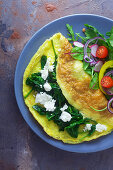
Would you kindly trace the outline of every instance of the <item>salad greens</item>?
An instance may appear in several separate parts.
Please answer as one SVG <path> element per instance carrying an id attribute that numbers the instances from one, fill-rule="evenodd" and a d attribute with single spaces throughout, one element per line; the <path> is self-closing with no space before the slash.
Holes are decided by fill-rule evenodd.
<path id="1" fill-rule="evenodd" d="M 75 41 L 74 32 L 72 28 L 73 27 L 68 24 L 66 24 L 66 26 L 69 32 L 68 36 L 72 38 L 68 38 L 69 41 Z"/>
<path id="2" fill-rule="evenodd" d="M 105 61 L 108 60 L 113 60 L 113 26 L 111 30 L 111 31 L 106 33 L 106 36 L 109 36 L 109 38 L 105 38 L 105 36 L 99 32 L 96 28 L 90 25 L 86 24 L 84 24 L 85 28 L 86 26 L 84 34 L 86 36 L 82 36 L 78 33 L 73 34 L 77 37 L 73 38 L 74 39 L 78 38 L 81 39 L 81 40 L 84 45 L 87 41 L 87 40 L 97 37 L 101 37 L 105 40 L 95 40 L 94 39 L 93 44 L 96 42 L 100 47 L 100 45 L 103 46 L 107 47 L 109 54 L 109 55 L 105 60 Z M 90 65 L 90 63 L 85 62 L 83 58 L 84 57 L 83 48 L 79 47 L 73 47 L 71 51 L 71 56 L 75 59 L 77 59 L 83 61 L 83 68 L 85 72 L 91 76 L 91 81 L 89 87 L 93 89 L 99 89 L 99 80 L 98 82 L 99 73 L 94 71 L 94 66 Z M 70 28 L 71 28 L 71 32 L 75 33 L 74 32 L 72 29 L 72 25 L 71 27 L 68 23 L 66 26 L 67 26 L 67 31 L 70 32 Z M 87 52 L 89 55 L 90 57 L 90 53 L 91 51 L 89 47 L 87 48 Z M 89 44 L 92 45 L 92 43 Z M 68 33 L 67 35 L 69 35 Z"/>

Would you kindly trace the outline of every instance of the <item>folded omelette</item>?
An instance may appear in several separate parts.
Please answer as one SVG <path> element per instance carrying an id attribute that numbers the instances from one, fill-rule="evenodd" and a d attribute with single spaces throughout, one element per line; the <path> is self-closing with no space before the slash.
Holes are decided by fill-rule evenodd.
<path id="1" fill-rule="evenodd" d="M 23 96 L 24 96 L 31 90 L 30 86 L 26 85 L 26 81 L 27 77 L 34 73 L 40 72 L 41 68 L 41 57 L 44 55 L 51 58 L 51 62 L 54 62 L 55 58 L 51 42 L 51 40 L 53 40 L 56 53 L 58 54 L 56 72 L 56 76 L 57 82 L 61 89 L 63 94 L 67 100 L 69 104 L 73 106 L 80 111 L 84 118 L 85 117 L 90 118 L 94 120 L 98 123 L 102 124 L 106 126 L 106 130 L 105 130 L 101 132 L 96 131 L 90 136 L 86 136 L 84 139 L 84 135 L 83 133 L 79 133 L 78 137 L 76 138 L 70 136 L 65 130 L 63 131 L 59 131 L 59 126 L 52 121 L 53 120 L 49 121 L 44 115 L 40 115 L 36 110 L 34 110 L 32 106 L 35 105 L 35 98 L 36 92 L 32 91 L 29 96 L 25 99 L 25 103 L 28 107 L 30 112 L 33 116 L 43 128 L 44 130 L 47 134 L 55 139 L 63 141 L 65 143 L 69 143 L 73 144 L 80 143 L 84 141 L 89 141 L 91 140 L 107 134 L 111 132 L 113 128 L 113 114 L 111 114 L 108 110 L 100 111 L 102 112 L 96 111 L 95 111 L 89 106 L 93 106 L 94 108 L 101 109 L 105 108 L 107 104 L 107 100 L 103 94 L 100 90 L 101 89 L 95 90 L 91 89 L 90 90 L 89 85 L 91 78 L 83 69 L 83 65 L 82 61 L 76 60 L 71 57 L 72 56 L 68 54 L 72 48 L 72 46 L 68 41 L 61 33 L 57 33 L 50 38 L 45 41 L 32 58 L 26 69 L 24 73 L 23 80 Z"/>

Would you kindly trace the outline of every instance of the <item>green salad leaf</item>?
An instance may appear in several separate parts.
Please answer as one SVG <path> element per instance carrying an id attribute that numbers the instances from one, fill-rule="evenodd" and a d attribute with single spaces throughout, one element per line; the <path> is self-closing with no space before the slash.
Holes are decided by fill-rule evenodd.
<path id="1" fill-rule="evenodd" d="M 99 32 L 96 28 L 91 25 L 87 24 L 84 24 L 84 26 L 90 30 L 91 32 L 92 30 L 92 34 L 90 32 L 90 35 L 93 35 L 95 34 L 95 38 L 97 36 L 103 37 L 101 38 L 105 38 L 104 35 Z M 92 38 L 94 38 L 93 36 Z"/>
<path id="2" fill-rule="evenodd" d="M 44 69 L 44 67 L 47 61 L 47 56 L 43 55 L 41 58 L 41 69 Z"/>
<path id="3" fill-rule="evenodd" d="M 99 87 L 99 74 L 96 72 L 95 72 L 90 82 L 89 88 L 90 87 L 92 89 L 98 89 Z"/>
<path id="4" fill-rule="evenodd" d="M 96 125 L 92 125 L 91 128 L 91 129 L 88 134 L 88 136 L 90 136 L 94 133 L 96 129 Z"/>
<path id="5" fill-rule="evenodd" d="M 74 40 L 75 42 L 74 32 L 72 26 L 71 26 L 68 24 L 66 24 L 67 29 L 70 34 L 67 34 L 71 37 L 73 38 L 71 38 L 73 42 Z M 68 40 L 69 40 L 69 39 L 68 38 Z M 71 41 L 71 40 L 70 39 L 70 41 Z"/>

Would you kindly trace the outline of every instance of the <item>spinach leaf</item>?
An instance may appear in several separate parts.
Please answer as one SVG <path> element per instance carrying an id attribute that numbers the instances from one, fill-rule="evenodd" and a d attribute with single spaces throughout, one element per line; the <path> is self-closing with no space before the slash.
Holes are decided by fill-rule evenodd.
<path id="1" fill-rule="evenodd" d="M 33 90 L 33 88 L 24 96 L 24 100 L 25 99 L 30 95 Z"/>
<path id="2" fill-rule="evenodd" d="M 39 112 L 40 115 L 46 115 L 47 113 L 46 114 L 46 109 L 45 108 L 38 105 L 33 105 L 33 109 L 34 109 L 38 112 Z"/>
<path id="3" fill-rule="evenodd" d="M 55 58 L 54 67 L 55 65 L 54 69 L 55 73 L 56 71 L 57 59 L 58 57 L 56 53 L 54 45 L 53 40 L 51 40 L 52 46 L 54 52 Z"/>
<path id="4" fill-rule="evenodd" d="M 35 73 L 32 73 L 34 74 L 30 74 L 32 75 L 26 79 L 26 84 L 32 87 L 33 87 L 33 89 L 38 91 L 39 90 L 40 92 L 40 85 L 44 85 L 45 81 L 43 78 Z"/>
<path id="5" fill-rule="evenodd" d="M 99 89 L 99 74 L 96 72 L 95 72 L 90 82 L 90 83 L 89 87 L 93 89 Z"/>
<path id="6" fill-rule="evenodd" d="M 41 58 L 41 70 L 45 68 L 44 67 L 47 61 L 47 56 L 43 55 Z"/>
<path id="7" fill-rule="evenodd" d="M 68 24 L 66 24 L 67 29 L 70 34 L 71 38 L 72 36 L 72 41 L 75 41 L 74 32 L 72 26 L 71 26 Z"/>
<path id="8" fill-rule="evenodd" d="M 94 133 L 96 129 L 96 125 L 92 125 L 91 128 L 91 129 L 88 134 L 88 136 L 90 136 Z"/>
<path id="9" fill-rule="evenodd" d="M 28 93 L 25 97 L 25 98 L 29 96 L 29 95 L 32 91 L 32 90 L 34 90 L 38 92 L 42 91 L 43 90 L 41 86 L 39 85 L 44 85 L 45 81 L 46 80 L 42 80 L 44 79 L 42 78 L 40 73 L 34 73 L 30 75 L 26 80 L 26 85 L 28 85 L 32 87 L 32 89 L 31 91 L 30 89 L 30 93 L 29 91 Z"/>
<path id="10" fill-rule="evenodd" d="M 84 118 L 83 122 L 84 124 L 91 123 L 96 125 L 98 123 L 96 121 L 90 118 Z"/>
<path id="11" fill-rule="evenodd" d="M 65 129 L 70 135 L 72 137 L 77 138 L 78 137 L 78 133 L 79 125 L 74 126 L 73 128 L 67 127 Z"/>

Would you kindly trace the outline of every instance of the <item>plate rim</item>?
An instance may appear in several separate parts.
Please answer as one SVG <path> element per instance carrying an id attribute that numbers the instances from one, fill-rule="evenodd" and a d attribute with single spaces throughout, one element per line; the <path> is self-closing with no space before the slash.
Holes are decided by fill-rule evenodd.
<path id="1" fill-rule="evenodd" d="M 17 58 L 17 62 L 14 76 L 14 91 L 17 104 L 21 114 L 27 124 L 36 135 L 42 139 L 42 140 L 55 147 L 62 150 L 71 152 L 76 153 L 92 153 L 102 151 L 110 148 L 113 147 L 113 144 L 102 148 L 98 148 L 94 150 L 85 151 L 87 150 L 81 151 L 82 150 L 73 151 L 67 148 L 66 150 L 66 148 L 62 148 L 53 144 L 53 143 L 47 140 L 43 137 L 38 134 L 37 133 L 35 129 L 33 129 L 32 125 L 28 123 L 23 113 L 22 112 L 21 108 L 19 104 L 17 95 L 16 86 L 17 73 L 19 65 L 20 60 L 21 62 L 22 55 L 23 55 L 25 50 L 29 44 L 31 40 L 33 40 L 36 35 L 38 34 L 44 29 L 51 24 L 53 24 L 53 23 L 58 21 L 69 17 L 80 16 L 86 16 L 97 17 L 101 19 L 105 19 L 110 21 L 113 22 L 113 20 L 107 17 L 99 15 L 94 14 L 90 14 L 82 13 L 80 14 L 73 14 L 64 16 L 56 19 L 48 23 L 34 33 L 27 42 L 24 47 L 23 47 L 18 59 Z M 48 138 L 52 138 L 52 140 L 56 140 L 48 135 L 46 135 L 50 137 Z M 75 144 L 69 144 L 67 145 L 72 145 L 72 146 Z M 63 144 L 65 144 L 64 142 Z M 76 145 L 78 145 L 77 143 Z"/>

